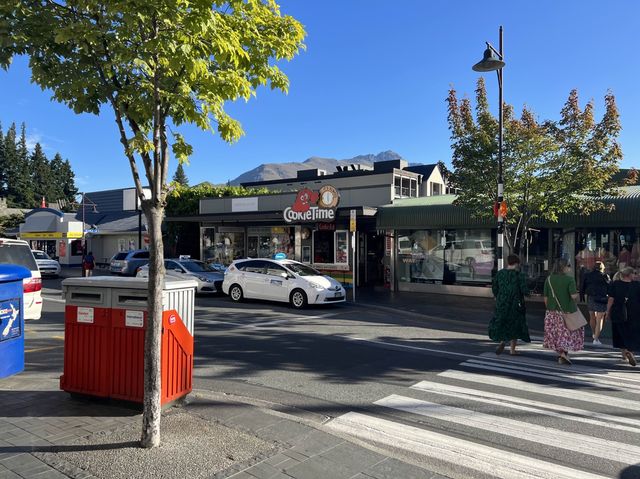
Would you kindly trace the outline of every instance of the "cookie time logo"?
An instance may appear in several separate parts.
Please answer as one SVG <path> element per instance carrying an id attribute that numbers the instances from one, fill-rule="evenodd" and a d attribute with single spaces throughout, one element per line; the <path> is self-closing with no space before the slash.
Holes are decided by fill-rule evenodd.
<path id="1" fill-rule="evenodd" d="M 297 193 L 295 202 L 291 207 L 287 207 L 283 213 L 284 219 L 286 223 L 303 222 L 331 222 L 335 220 L 336 214 L 336 208 L 340 199 L 338 191 L 333 186 L 325 185 L 317 192 L 305 187 Z"/>

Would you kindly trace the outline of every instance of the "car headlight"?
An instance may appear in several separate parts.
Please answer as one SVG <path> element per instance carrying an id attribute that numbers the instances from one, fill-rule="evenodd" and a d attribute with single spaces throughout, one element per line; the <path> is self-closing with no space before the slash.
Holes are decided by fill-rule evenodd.
<path id="1" fill-rule="evenodd" d="M 322 286 L 318 284 L 313 282 L 309 282 L 309 285 L 313 288 L 317 290 L 321 290 L 325 289 L 324 286 Z"/>
<path id="2" fill-rule="evenodd" d="M 208 278 L 205 276 L 198 275 L 194 275 L 194 277 L 201 281 L 205 282 L 209 282 L 209 278 Z"/>

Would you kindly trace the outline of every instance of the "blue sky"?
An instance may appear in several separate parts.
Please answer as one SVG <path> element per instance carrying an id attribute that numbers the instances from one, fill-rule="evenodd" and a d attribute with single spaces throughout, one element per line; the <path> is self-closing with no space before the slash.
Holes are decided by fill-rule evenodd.
<path id="1" fill-rule="evenodd" d="M 578 88 L 582 105 L 594 98 L 598 120 L 603 112 L 605 92 L 610 88 L 616 96 L 623 128 L 620 138 L 625 156 L 623 166 L 640 166 L 640 104 L 638 46 L 638 23 L 640 3 L 631 0 L 610 2 L 579 0 L 522 2 L 399 0 L 392 2 L 377 0 L 281 0 L 282 11 L 299 19 L 307 29 L 306 50 L 291 62 L 280 65 L 292 81 L 288 96 L 262 89 L 252 101 L 228 105 L 228 111 L 243 124 L 246 134 L 237 144 L 227 145 L 218 137 L 188 128 L 184 133 L 196 150 L 186 171 L 192 185 L 204 180 L 219 184 L 263 163 L 301 161 L 313 156 L 345 158 L 392 149 L 413 163 L 450 162 L 450 143 L 446 120 L 446 96 L 451 85 L 462 95 L 472 96 L 478 74 L 470 69 L 482 57 L 485 40 L 497 46 L 499 25 L 504 25 L 505 66 L 505 100 L 519 110 L 526 104 L 542 119 L 556 119 L 571 89 Z M 26 122 L 31 142 L 40 141 L 49 156 L 59 151 L 75 168 L 80 189 L 87 191 L 131 186 L 130 172 L 117 137 L 115 122 L 107 109 L 102 116 L 76 115 L 62 105 L 50 101 L 51 94 L 30 83 L 25 59 L 17 59 L 9 72 L 0 72 L 0 90 L 3 96 L 0 117 L 4 131 L 11 121 Z M 493 74 L 485 78 L 492 111 L 497 114 L 497 83 Z"/>

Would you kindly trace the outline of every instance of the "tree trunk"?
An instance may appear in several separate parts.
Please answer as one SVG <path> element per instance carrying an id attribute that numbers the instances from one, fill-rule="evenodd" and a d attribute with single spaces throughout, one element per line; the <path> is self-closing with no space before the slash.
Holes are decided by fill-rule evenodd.
<path id="1" fill-rule="evenodd" d="M 149 225 L 150 243 L 149 279 L 148 284 L 148 309 L 147 326 L 144 349 L 144 395 L 141 446 L 145 448 L 152 448 L 160 445 L 161 395 L 161 350 L 162 328 L 162 292 L 165 275 L 161 226 L 164 208 L 156 206 L 142 205 Z"/>

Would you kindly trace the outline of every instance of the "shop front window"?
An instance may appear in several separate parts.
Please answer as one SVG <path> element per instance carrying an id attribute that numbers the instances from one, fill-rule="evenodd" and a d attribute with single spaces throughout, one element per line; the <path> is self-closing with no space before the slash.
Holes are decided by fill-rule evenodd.
<path id="1" fill-rule="evenodd" d="M 294 259 L 295 251 L 295 242 L 291 227 L 265 227 L 263 228 L 249 228 L 247 231 L 247 253 L 249 257 L 262 258 L 273 258 L 276 254 L 281 253 L 285 254 L 290 259 Z"/>
<path id="2" fill-rule="evenodd" d="M 335 254 L 335 263 L 342 264 L 348 264 L 348 237 L 346 231 L 335 231 L 335 240 L 336 247 Z"/>
<path id="3" fill-rule="evenodd" d="M 399 232 L 398 241 L 398 269 L 400 282 L 423 283 L 461 284 L 487 284 L 491 282 L 494 257 L 494 246 L 491 230 L 423 230 Z"/>
<path id="4" fill-rule="evenodd" d="M 244 231 L 241 230 L 235 231 L 211 228 L 203 228 L 202 232 L 203 248 L 203 261 L 211 263 L 216 263 L 228 265 L 233 261 L 245 257 L 245 240 Z"/>

